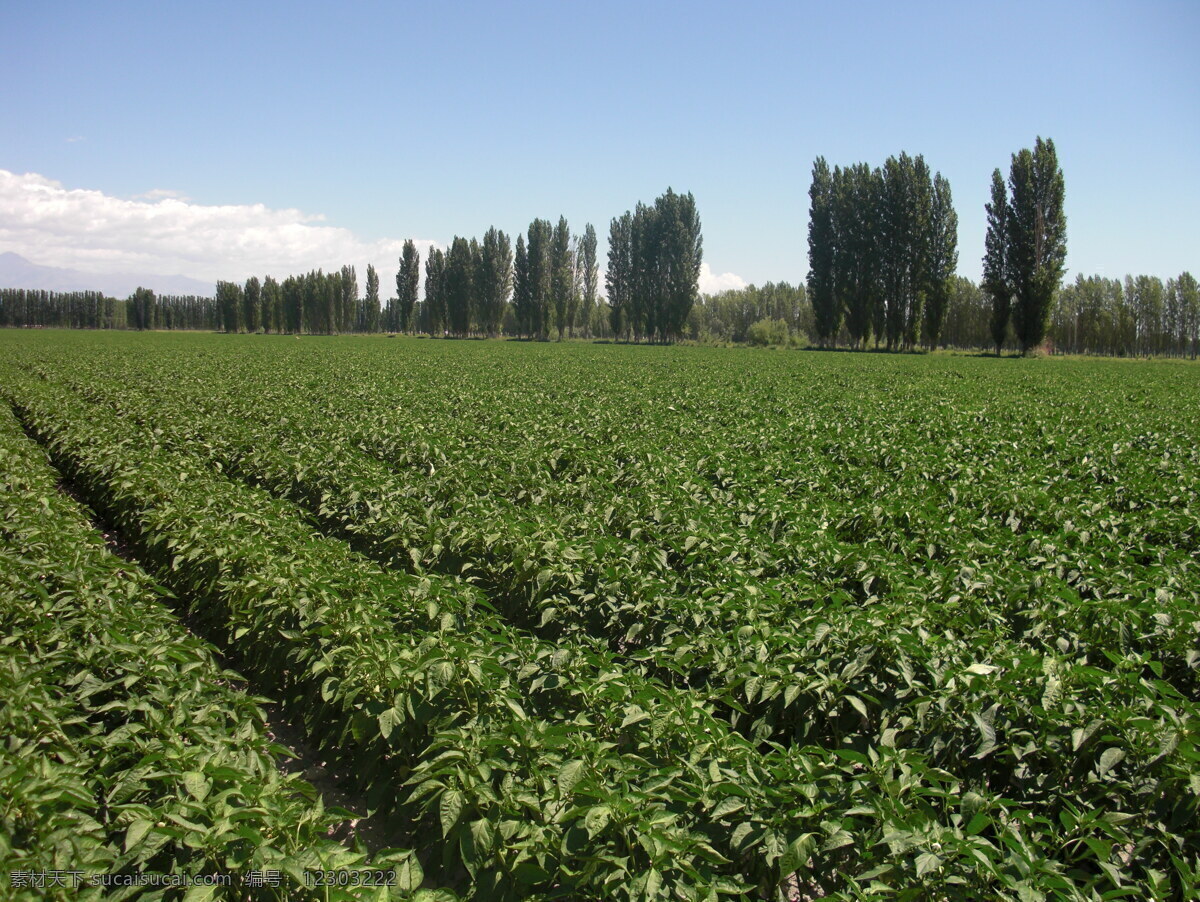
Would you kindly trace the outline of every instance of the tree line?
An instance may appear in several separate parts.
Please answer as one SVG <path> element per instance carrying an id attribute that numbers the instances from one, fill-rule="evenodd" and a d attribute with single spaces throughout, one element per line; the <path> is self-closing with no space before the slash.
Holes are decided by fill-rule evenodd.
<path id="1" fill-rule="evenodd" d="M 196 296 L 156 295 L 147 289 L 139 289 L 127 299 L 112 298 L 93 291 L 58 292 L 22 289 L 0 289 L 0 327 L 26 327 L 106 329 L 216 330 L 220 328 L 220 319 L 214 298 Z"/>
<path id="2" fill-rule="evenodd" d="M 606 279 L 611 329 L 616 335 L 638 341 L 644 339 L 666 343 L 681 337 L 698 294 L 698 279 L 702 261 L 702 238 L 698 211 L 692 194 L 680 195 L 669 188 L 651 207 L 639 202 L 633 212 L 628 211 L 611 221 Z"/>
<path id="3" fill-rule="evenodd" d="M 1123 357 L 1156 356 L 1196 358 L 1200 347 L 1200 294 L 1196 280 L 1188 271 L 1166 281 L 1150 275 L 1129 275 L 1122 279 L 1079 275 L 1055 294 L 1043 341 L 1049 353 Z M 998 350 L 993 326 L 995 302 L 978 283 L 958 275 L 952 280 L 945 323 L 938 347 L 965 350 Z M 1022 346 L 1010 317 L 999 344 L 1000 352 L 1019 352 Z M 849 345 L 849 336 L 844 327 L 839 334 L 839 343 Z"/>
<path id="4" fill-rule="evenodd" d="M 703 343 L 747 343 L 752 341 L 751 330 L 757 324 L 768 323 L 802 346 L 814 332 L 814 317 L 804 284 L 792 285 L 786 282 L 768 282 L 760 287 L 753 285 L 699 297 L 693 306 L 685 328 L 685 337 Z"/>
<path id="5" fill-rule="evenodd" d="M 360 297 L 355 267 L 347 265 L 336 271 L 315 270 L 301 276 L 290 276 L 280 282 L 269 275 L 261 280 L 253 276 L 243 284 L 220 280 L 216 286 L 216 299 L 222 329 L 227 332 L 245 332 L 330 334 L 379 331 L 381 319 L 378 276 L 373 266 L 367 266 L 366 295 Z"/>
<path id="6" fill-rule="evenodd" d="M 948 308 L 949 293 L 957 264 L 957 215 L 953 206 L 949 182 L 939 173 L 933 175 L 923 157 L 900 153 L 874 169 L 864 162 L 831 170 L 824 157 L 818 157 L 813 168 L 810 195 L 808 296 L 813 309 L 814 336 L 823 347 L 835 343 L 844 325 L 851 347 L 865 347 L 873 337 L 876 348 L 883 342 L 889 350 L 910 350 L 920 342 L 931 348 L 938 344 Z"/>

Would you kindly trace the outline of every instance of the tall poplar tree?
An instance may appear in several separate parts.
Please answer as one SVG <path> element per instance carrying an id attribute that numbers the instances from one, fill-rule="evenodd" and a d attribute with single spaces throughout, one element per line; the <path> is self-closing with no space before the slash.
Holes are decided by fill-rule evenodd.
<path id="1" fill-rule="evenodd" d="M 266 276 L 262 288 L 262 324 L 265 332 L 281 332 L 283 328 L 283 309 L 281 288 L 278 282 L 271 276 Z"/>
<path id="2" fill-rule="evenodd" d="M 923 337 L 928 348 L 932 350 L 937 346 L 944 326 L 958 260 L 957 233 L 958 220 L 953 205 L 949 182 L 938 172 L 933 181 L 930 223 L 928 269 L 926 275 L 926 298 Z"/>
<path id="3" fill-rule="evenodd" d="M 465 338 L 469 334 L 472 290 L 473 256 L 471 248 L 467 239 L 456 236 L 446 257 L 442 288 L 447 316 L 447 322 L 450 332 L 459 337 Z"/>
<path id="4" fill-rule="evenodd" d="M 481 317 L 479 323 L 481 330 L 491 337 L 498 334 L 513 283 L 513 256 L 508 235 L 492 226 L 485 234 L 481 247 L 481 255 L 476 290 L 480 298 Z"/>
<path id="5" fill-rule="evenodd" d="M 1009 179 L 1010 201 L 1006 235 L 1007 239 L 1006 256 L 1014 296 L 1013 323 L 1022 354 L 1041 344 L 1045 337 L 1055 295 L 1065 270 L 1066 242 L 1065 192 L 1063 176 L 1052 140 L 1038 137 L 1033 150 L 1024 149 L 1013 155 Z"/>
<path id="6" fill-rule="evenodd" d="M 529 264 L 524 235 L 518 232 L 515 251 L 513 278 L 513 296 L 514 312 L 518 333 L 523 337 L 532 337 L 532 287 L 530 279 Z"/>
<path id="7" fill-rule="evenodd" d="M 139 286 L 126 302 L 127 314 L 127 320 L 136 330 L 150 330 L 156 328 L 157 324 L 156 318 L 157 304 L 154 292 L 150 289 Z"/>
<path id="8" fill-rule="evenodd" d="M 702 261 L 702 237 L 698 211 L 692 194 L 681 195 L 668 188 L 667 192 L 656 200 L 657 240 L 659 245 L 657 274 L 661 287 L 658 292 L 662 308 L 657 318 L 658 333 L 661 340 L 667 342 L 681 337 L 689 315 L 698 296 L 698 279 Z"/>
<path id="9" fill-rule="evenodd" d="M 432 248 L 427 258 L 425 268 L 425 311 L 431 334 L 437 335 L 443 332 L 447 324 L 446 298 L 444 292 L 444 278 L 446 259 L 444 252 L 437 248 Z"/>
<path id="10" fill-rule="evenodd" d="M 881 301 L 878 284 L 877 236 L 879 200 L 872 171 L 866 163 L 860 163 L 842 170 L 835 169 L 833 181 L 834 193 L 833 225 L 835 250 L 834 259 L 834 283 L 837 303 L 843 308 L 846 328 L 854 347 L 864 346 L 871 331 L 874 306 Z"/>
<path id="11" fill-rule="evenodd" d="M 393 326 L 401 332 L 409 332 L 413 326 L 413 312 L 418 298 L 420 279 L 420 257 L 413 241 L 409 239 L 404 242 L 396 279 L 397 291 L 396 298 L 398 311 Z"/>
<path id="12" fill-rule="evenodd" d="M 568 323 L 568 314 L 574 283 L 573 256 L 571 252 L 570 231 L 565 217 L 561 216 L 554 229 L 551 245 L 551 294 L 554 312 L 555 326 L 558 333 L 558 340 L 561 341 Z"/>
<path id="13" fill-rule="evenodd" d="M 368 264 L 366 280 L 366 293 L 363 304 L 364 313 L 363 331 L 371 333 L 378 332 L 380 328 L 381 309 L 380 300 L 379 277 L 373 265 Z"/>
<path id="14" fill-rule="evenodd" d="M 808 231 L 809 269 L 807 280 L 808 296 L 813 308 L 816 336 L 821 346 L 825 347 L 835 342 L 841 323 L 842 310 L 836 295 L 835 270 L 834 187 L 832 174 L 824 157 L 818 157 L 814 163 L 810 188 L 810 210 Z"/>
<path id="15" fill-rule="evenodd" d="M 530 319 L 531 335 L 542 340 L 547 339 L 549 334 L 553 263 L 552 258 L 553 229 L 549 220 L 535 219 L 529 228 L 527 251 L 528 259 L 531 315 Z"/>
<path id="16" fill-rule="evenodd" d="M 243 313 L 242 322 L 245 330 L 251 333 L 256 333 L 261 325 L 261 285 L 258 277 L 252 276 L 246 281 L 243 291 Z"/>
<path id="17" fill-rule="evenodd" d="M 1010 279 L 1007 249 L 1008 245 L 1008 228 L 1007 223 L 1009 212 L 1006 187 L 1000 169 L 996 168 L 992 174 L 991 200 L 985 207 L 987 215 L 987 225 L 981 287 L 991 300 L 992 308 L 990 327 L 993 344 L 999 357 L 1006 338 L 1011 315 L 1012 288 Z"/>
<path id="18" fill-rule="evenodd" d="M 222 326 L 226 333 L 235 333 L 240 331 L 242 308 L 242 287 L 236 283 L 225 281 L 218 281 L 216 285 L 216 302 L 221 312 Z"/>
<path id="19" fill-rule="evenodd" d="M 339 300 L 337 307 L 337 323 L 334 330 L 345 333 L 355 332 L 358 318 L 359 299 L 356 272 L 353 266 L 347 265 L 342 267 L 340 273 Z"/>
<path id="20" fill-rule="evenodd" d="M 300 334 L 304 328 L 304 289 L 302 277 L 288 276 L 280 286 L 282 311 L 282 319 L 283 329 L 294 334 Z"/>
<path id="21" fill-rule="evenodd" d="M 624 335 L 629 326 L 628 319 L 629 298 L 632 292 L 632 214 L 628 211 L 621 216 L 612 219 L 610 225 L 608 264 L 606 272 L 606 287 L 610 326 L 615 336 L 619 338 Z"/>
<path id="22" fill-rule="evenodd" d="M 658 238 L 657 208 L 639 202 L 633 213 L 631 236 L 632 279 L 629 317 L 634 339 L 639 341 L 644 337 L 652 340 L 657 330 L 657 318 L 662 306 L 660 294 L 661 286 L 658 269 L 661 244 Z"/>
<path id="23" fill-rule="evenodd" d="M 1197 358 L 1200 344 L 1200 287 L 1190 272 L 1184 271 L 1175 281 L 1175 289 L 1179 296 L 1183 342 L 1182 343 L 1182 353 L 1187 354 L 1188 343 L 1190 342 L 1190 355 L 1193 360 Z"/>
<path id="24" fill-rule="evenodd" d="M 597 237 L 593 224 L 587 223 L 578 248 L 579 256 L 577 268 L 581 277 L 582 301 L 581 321 L 585 331 L 585 335 L 590 337 L 591 331 L 592 314 L 597 302 L 598 276 L 597 249 Z"/>

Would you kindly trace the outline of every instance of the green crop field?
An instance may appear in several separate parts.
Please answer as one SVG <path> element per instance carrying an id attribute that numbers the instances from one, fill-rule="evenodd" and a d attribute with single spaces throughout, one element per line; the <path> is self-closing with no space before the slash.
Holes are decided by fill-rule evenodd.
<path id="1" fill-rule="evenodd" d="M 1194 899 L 1200 890 L 1200 366 L 1181 362 L 921 356 L 490 341 L 9 331 L 0 334 L 0 869 L 235 874 L 235 888 L 213 898 L 644 899 Z M 321 806 L 312 786 L 279 772 L 261 704 L 271 698 L 388 841 L 379 852 L 337 830 L 349 812 Z M 395 871 L 392 888 L 316 887 L 310 875 L 372 865 Z M 270 868 L 283 873 L 281 886 L 249 886 L 245 875 Z M 115 890 L 82 888 L 58 898 L 112 897 Z"/>

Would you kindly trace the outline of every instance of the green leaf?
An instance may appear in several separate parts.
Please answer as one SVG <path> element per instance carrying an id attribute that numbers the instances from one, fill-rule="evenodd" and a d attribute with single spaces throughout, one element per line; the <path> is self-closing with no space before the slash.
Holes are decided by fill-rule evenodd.
<path id="1" fill-rule="evenodd" d="M 1102 776 L 1106 774 L 1122 760 L 1126 757 L 1126 752 L 1122 749 L 1115 747 L 1110 747 L 1103 752 L 1100 758 L 1098 768 L 1098 773 Z"/>
<path id="2" fill-rule="evenodd" d="M 464 805 L 464 796 L 459 790 L 447 790 L 442 795 L 439 805 L 440 820 L 444 838 L 448 837 L 460 818 Z"/>
<path id="3" fill-rule="evenodd" d="M 203 801 L 208 795 L 211 789 L 211 783 L 201 773 L 195 772 L 186 772 L 183 777 L 183 782 L 186 789 L 190 795 L 198 801 Z"/>
<path id="4" fill-rule="evenodd" d="M 647 874 L 643 887 L 643 897 L 650 899 L 657 897 L 662 884 L 662 876 L 658 870 L 652 867 Z"/>
<path id="5" fill-rule="evenodd" d="M 940 867 L 942 863 L 942 859 L 937 855 L 931 852 L 927 852 L 920 855 L 916 860 L 916 873 L 918 877 L 922 877 L 926 874 Z"/>
<path id="6" fill-rule="evenodd" d="M 599 805 L 589 809 L 585 815 L 583 823 L 589 837 L 593 839 L 602 832 L 612 817 L 612 809 L 606 805 Z"/>
<path id="7" fill-rule="evenodd" d="M 742 809 L 746 807 L 744 800 L 734 797 L 726 797 L 714 810 L 711 817 L 715 820 L 718 820 Z"/>
<path id="8" fill-rule="evenodd" d="M 124 846 L 124 850 L 127 852 L 139 842 L 154 825 L 153 821 L 146 819 L 138 819 L 133 821 L 127 829 Z"/>
<path id="9" fill-rule="evenodd" d="M 583 760 L 573 760 L 565 763 L 560 768 L 557 775 L 557 783 L 559 791 L 563 796 L 568 796 L 583 776 L 585 764 Z"/>

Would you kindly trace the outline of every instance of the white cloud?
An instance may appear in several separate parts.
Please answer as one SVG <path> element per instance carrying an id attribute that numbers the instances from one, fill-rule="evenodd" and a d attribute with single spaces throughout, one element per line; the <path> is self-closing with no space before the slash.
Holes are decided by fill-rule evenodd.
<path id="1" fill-rule="evenodd" d="M 68 137 L 65 141 L 65 143 L 76 143 L 81 142 L 85 140 L 83 136 L 77 136 Z"/>
<path id="2" fill-rule="evenodd" d="M 17 174 L 0 169 L 0 251 L 13 251 L 40 265 L 80 269 L 98 273 L 135 272 L 164 275 L 183 275 L 212 282 L 222 279 L 241 281 L 252 275 L 281 277 L 318 268 L 327 270 L 347 264 L 355 266 L 362 284 L 370 262 L 379 270 L 382 298 L 394 293 L 394 277 L 404 239 L 363 240 L 348 229 L 321 224 L 324 217 L 290 209 L 272 209 L 262 205 L 204 205 L 191 202 L 177 192 L 157 189 L 132 200 L 115 197 L 96 190 L 72 189 L 35 173 Z M 423 260 L 437 242 L 416 239 Z"/>
<path id="3" fill-rule="evenodd" d="M 156 201 L 164 199 L 175 199 L 183 201 L 190 201 L 190 198 L 185 195 L 181 192 L 169 189 L 157 189 L 157 188 L 143 194 L 133 196 L 133 200 L 141 200 Z"/>
<path id="4" fill-rule="evenodd" d="M 698 289 L 701 294 L 715 294 L 723 291 L 747 287 L 747 282 L 741 277 L 733 273 L 714 274 L 708 263 L 702 263 L 698 281 Z"/>

